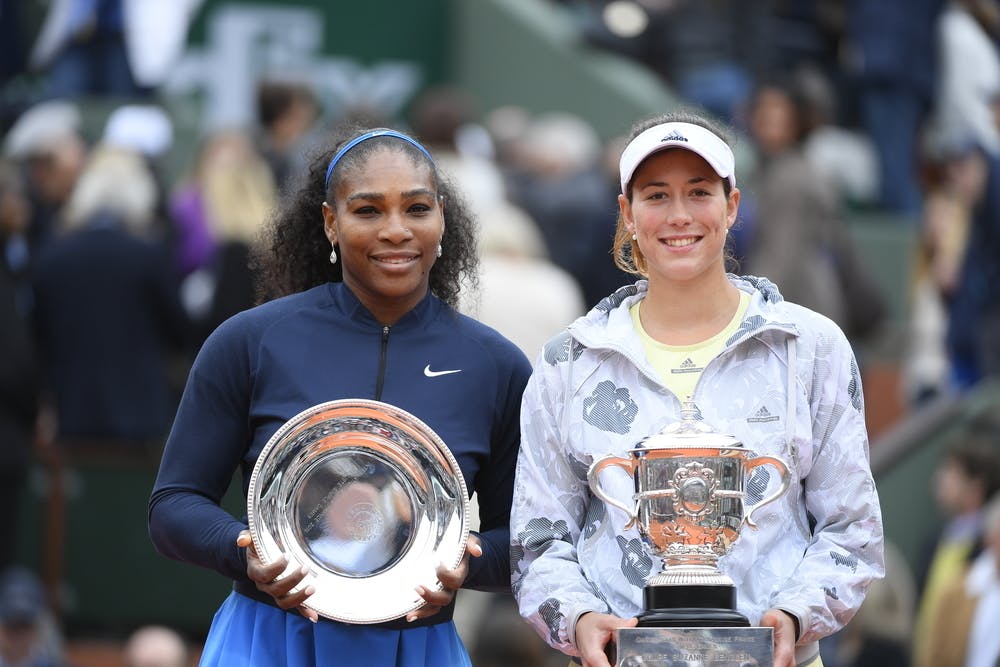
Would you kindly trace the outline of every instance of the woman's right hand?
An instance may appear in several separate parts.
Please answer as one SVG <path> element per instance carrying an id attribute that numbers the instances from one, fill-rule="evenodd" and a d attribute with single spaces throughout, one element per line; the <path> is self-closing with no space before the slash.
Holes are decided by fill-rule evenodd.
<path id="1" fill-rule="evenodd" d="M 587 612 L 579 617 L 575 630 L 576 645 L 581 655 L 583 667 L 611 667 L 607 652 L 607 647 L 615 638 L 615 629 L 634 627 L 638 624 L 638 618 L 623 619 L 616 616 L 594 612 Z"/>
<path id="2" fill-rule="evenodd" d="M 309 572 L 304 566 L 282 578 L 277 579 L 287 567 L 287 558 L 282 556 L 270 564 L 264 564 L 257 552 L 249 530 L 242 530 L 238 536 L 236 543 L 238 547 L 247 548 L 247 574 L 259 590 L 271 596 L 279 607 L 286 610 L 296 608 L 300 614 L 314 623 L 318 621 L 318 615 L 315 610 L 302 606 L 303 602 L 316 591 L 312 584 L 299 591 L 291 592 Z"/>

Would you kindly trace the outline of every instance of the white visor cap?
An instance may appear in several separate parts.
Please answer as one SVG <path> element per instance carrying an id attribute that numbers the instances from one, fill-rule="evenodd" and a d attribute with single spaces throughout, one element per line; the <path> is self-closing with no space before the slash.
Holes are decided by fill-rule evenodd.
<path id="1" fill-rule="evenodd" d="M 731 148 L 719 137 L 707 129 L 695 124 L 680 122 L 671 122 L 654 126 L 642 132 L 627 145 L 620 158 L 620 180 L 622 193 L 626 194 L 627 187 L 639 165 L 648 157 L 654 153 L 669 148 L 681 148 L 694 152 L 703 158 L 721 178 L 728 180 L 731 187 L 735 188 L 735 159 Z"/>

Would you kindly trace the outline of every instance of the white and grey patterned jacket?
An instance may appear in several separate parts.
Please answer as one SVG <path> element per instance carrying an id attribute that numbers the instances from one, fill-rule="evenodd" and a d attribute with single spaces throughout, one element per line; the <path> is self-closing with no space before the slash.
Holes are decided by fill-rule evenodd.
<path id="1" fill-rule="evenodd" d="M 832 321 L 808 309 L 783 301 L 775 286 L 763 278 L 728 276 L 738 288 L 752 295 L 748 310 L 738 330 L 704 370 L 693 396 L 705 420 L 720 432 L 733 435 L 755 453 L 778 456 L 788 462 L 792 480 L 786 494 L 753 514 L 759 530 L 744 527 L 735 545 L 718 566 L 736 582 L 739 610 L 755 624 L 768 608 L 781 608 L 799 618 L 798 663 L 817 654 L 817 640 L 840 629 L 859 608 L 871 582 L 884 574 L 881 512 L 870 468 L 860 378 L 854 355 L 843 333 Z M 643 438 L 680 419 L 678 398 L 661 384 L 634 330 L 628 307 L 646 295 L 646 281 L 619 289 L 549 342 L 540 355 L 522 400 L 522 435 L 511 519 L 513 588 L 521 613 L 550 645 L 577 656 L 573 633 L 578 616 L 590 610 L 630 618 L 642 610 L 642 591 L 646 577 L 661 565 L 644 550 L 637 529 L 622 531 L 628 517 L 590 493 L 586 472 L 593 461 L 609 453 L 621 456 Z M 779 488 L 773 467 L 756 467 L 746 486 L 746 501 L 752 504 Z M 634 490 L 629 475 L 604 473 L 601 482 L 608 493 L 631 507 Z"/>

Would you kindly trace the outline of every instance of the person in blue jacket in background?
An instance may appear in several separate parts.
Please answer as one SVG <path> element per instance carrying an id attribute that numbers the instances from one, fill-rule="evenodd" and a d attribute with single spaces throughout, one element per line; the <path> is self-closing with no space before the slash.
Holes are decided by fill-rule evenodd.
<path id="1" fill-rule="evenodd" d="M 523 353 L 499 333 L 453 310 L 461 286 L 474 279 L 477 266 L 473 221 L 453 189 L 440 177 L 431 154 L 413 138 L 390 129 L 358 131 L 315 160 L 299 191 L 272 220 L 256 261 L 267 301 L 226 320 L 208 338 L 193 365 L 164 453 L 149 505 L 150 536 L 158 551 L 171 558 L 208 568 L 234 580 L 234 589 L 215 615 L 202 656 L 201 665 L 356 665 L 405 667 L 472 665 L 451 618 L 457 588 L 509 591 L 509 515 L 518 445 L 520 399 L 532 368 Z M 310 407 L 335 399 L 370 399 L 385 402 L 412 413 L 437 433 L 453 453 L 471 493 L 478 493 L 479 531 L 469 536 L 465 555 L 456 569 L 437 569 L 442 588 L 417 587 L 426 604 L 396 620 L 373 624 L 348 624 L 321 617 L 304 602 L 316 591 L 312 584 L 300 587 L 302 569 L 276 580 L 288 565 L 284 556 L 267 565 L 252 543 L 246 518 L 237 519 L 219 505 L 236 470 L 241 470 L 245 495 L 255 463 L 265 444 L 286 421 Z"/>

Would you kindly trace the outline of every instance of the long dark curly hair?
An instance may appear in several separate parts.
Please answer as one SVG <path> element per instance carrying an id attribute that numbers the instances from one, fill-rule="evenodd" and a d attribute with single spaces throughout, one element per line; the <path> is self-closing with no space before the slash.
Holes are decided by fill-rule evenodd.
<path id="1" fill-rule="evenodd" d="M 401 139 L 389 136 L 380 136 L 365 140 L 350 149 L 337 163 L 326 186 L 326 171 L 331 160 L 341 146 L 372 129 L 347 124 L 334 130 L 330 148 L 316 153 L 298 188 L 283 198 L 286 203 L 269 218 L 251 261 L 257 277 L 257 295 L 260 302 L 303 291 L 327 282 L 342 282 L 342 265 L 329 263 L 331 247 L 325 233 L 321 206 L 325 200 L 333 207 L 336 188 L 352 171 L 364 168 L 370 155 L 383 149 L 404 153 L 416 164 L 429 165 L 436 190 L 443 200 L 445 227 L 441 242 L 442 254 L 435 262 L 429 274 L 429 287 L 432 293 L 453 307 L 457 305 L 460 289 L 474 289 L 477 283 L 478 258 L 474 220 L 461 196 L 420 149 Z"/>

